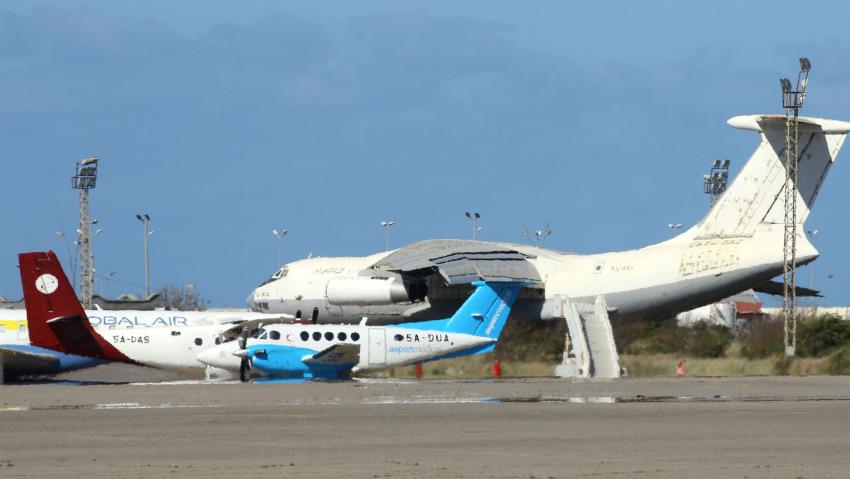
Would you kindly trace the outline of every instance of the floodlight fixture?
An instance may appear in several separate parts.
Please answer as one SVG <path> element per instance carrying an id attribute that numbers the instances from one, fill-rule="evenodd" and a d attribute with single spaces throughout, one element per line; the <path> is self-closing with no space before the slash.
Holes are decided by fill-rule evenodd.
<path id="1" fill-rule="evenodd" d="M 389 251 L 389 228 L 395 224 L 395 220 L 384 220 L 380 222 L 380 224 L 385 230 L 385 251 Z"/>
<path id="2" fill-rule="evenodd" d="M 482 216 L 477 212 L 471 213 L 467 211 L 465 215 L 472 223 L 472 238 L 474 241 L 477 237 L 477 233 L 481 231 L 482 227 L 478 226 L 478 221 Z"/>
<path id="3" fill-rule="evenodd" d="M 288 234 L 288 229 L 284 228 L 279 229 L 281 230 L 276 229 L 272 229 L 272 234 L 276 237 L 278 241 L 277 254 L 277 265 L 279 269 L 282 265 L 281 258 L 282 241 L 284 237 Z"/>

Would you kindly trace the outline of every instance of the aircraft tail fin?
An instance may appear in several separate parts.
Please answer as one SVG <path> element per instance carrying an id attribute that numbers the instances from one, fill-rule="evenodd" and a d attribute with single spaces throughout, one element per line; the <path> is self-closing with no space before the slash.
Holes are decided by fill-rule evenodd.
<path id="1" fill-rule="evenodd" d="M 444 321 L 443 331 L 454 332 L 486 337 L 496 340 L 500 335 L 523 283 L 511 282 L 492 282 L 479 281 L 472 283 L 476 288 L 450 319 Z"/>
<path id="2" fill-rule="evenodd" d="M 732 127 L 760 132 L 761 141 L 757 148 L 730 186 L 707 215 L 696 227 L 695 236 L 700 239 L 707 238 L 752 236 L 760 225 L 784 224 L 785 152 L 785 115 L 752 115 L 731 118 L 728 123 Z M 845 137 L 850 130 L 850 123 L 840 121 L 806 117 L 799 117 L 799 160 L 797 189 L 797 222 L 802 225 L 806 220 L 830 168 L 843 144 Z"/>
<path id="3" fill-rule="evenodd" d="M 65 353 L 114 360 L 129 360 L 97 334 L 89 322 L 86 314 L 79 301 L 56 256 L 52 251 L 19 254 L 19 266 L 27 316 L 30 341 L 33 345 Z"/>

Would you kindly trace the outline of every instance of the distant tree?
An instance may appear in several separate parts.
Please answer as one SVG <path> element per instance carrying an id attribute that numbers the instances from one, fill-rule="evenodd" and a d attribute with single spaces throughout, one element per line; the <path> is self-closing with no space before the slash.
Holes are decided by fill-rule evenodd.
<path id="1" fill-rule="evenodd" d="M 174 285 L 166 285 L 159 291 L 165 308 L 170 310 L 187 311 L 202 311 L 207 309 L 210 301 L 202 298 L 194 286 L 181 287 Z"/>

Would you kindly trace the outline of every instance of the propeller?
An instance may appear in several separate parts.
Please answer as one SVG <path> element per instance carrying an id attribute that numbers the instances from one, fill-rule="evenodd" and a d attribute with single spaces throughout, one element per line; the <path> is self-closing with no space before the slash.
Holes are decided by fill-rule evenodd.
<path id="1" fill-rule="evenodd" d="M 251 375 L 250 371 L 251 367 L 249 358 L 246 356 L 241 359 L 240 365 L 240 369 L 239 373 L 241 382 L 246 382 L 251 379 Z"/>
<path id="2" fill-rule="evenodd" d="M 241 357 L 239 375 L 241 382 L 248 382 L 251 378 L 251 363 L 247 353 Z M 239 341 L 239 346 L 241 350 L 247 350 L 247 338 L 257 330 L 250 330 L 249 328 L 245 328 L 242 333 L 242 335 L 236 340 Z"/>

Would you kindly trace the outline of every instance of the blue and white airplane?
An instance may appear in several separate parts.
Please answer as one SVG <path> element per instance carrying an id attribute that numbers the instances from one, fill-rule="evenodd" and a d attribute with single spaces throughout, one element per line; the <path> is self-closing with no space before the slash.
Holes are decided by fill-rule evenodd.
<path id="1" fill-rule="evenodd" d="M 473 283 L 475 290 L 451 318 L 386 326 L 369 326 L 362 322 L 358 325 L 274 324 L 264 326 L 242 344 L 239 340 L 227 342 L 201 352 L 197 357 L 200 362 L 222 369 L 240 370 L 242 379 L 246 379 L 246 370 L 252 370 L 270 378 L 315 378 L 332 379 L 349 377 L 352 372 L 371 371 L 448 358 L 489 352 L 493 350 L 521 288 L 527 284 L 515 282 L 490 282 L 478 281 Z"/>

